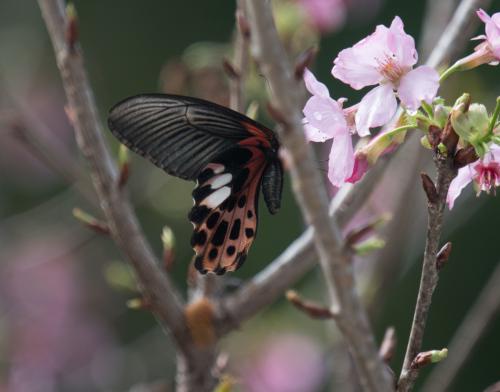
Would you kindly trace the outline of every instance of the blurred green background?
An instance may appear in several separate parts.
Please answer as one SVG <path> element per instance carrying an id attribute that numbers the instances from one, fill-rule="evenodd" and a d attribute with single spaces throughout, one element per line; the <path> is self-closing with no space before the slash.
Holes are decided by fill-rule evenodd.
<path id="1" fill-rule="evenodd" d="M 128 310 L 125 301 L 138 295 L 132 290 L 133 278 L 110 239 L 92 234 L 72 218 L 72 208 L 80 207 L 99 217 L 99 206 L 85 198 L 60 173 L 70 166 L 81 162 L 64 109 L 65 100 L 52 49 L 36 3 L 2 0 L 0 7 L 0 223 L 0 391 L 92 391 L 125 390 L 135 385 L 165 380 L 170 387 L 174 376 L 175 360 L 170 342 L 164 337 L 149 312 Z M 144 92 L 167 91 L 199 96 L 227 104 L 227 80 L 221 68 L 222 57 L 231 55 L 235 2 L 178 0 L 160 1 L 74 1 L 79 17 L 81 43 L 103 123 L 108 109 L 124 97 Z M 230 352 L 230 372 L 242 381 L 241 390 L 283 391 L 247 381 L 269 377 L 271 359 L 282 363 L 286 375 L 308 373 L 311 383 L 295 384 L 289 391 L 341 390 L 342 379 L 331 372 L 338 367 L 331 343 L 332 324 L 309 320 L 282 299 L 223 341 L 223 350 Z M 470 188 L 447 218 L 444 241 L 453 241 L 453 254 L 436 290 L 423 349 L 446 348 L 456 329 L 498 262 L 498 222 L 500 201 L 492 195 L 475 198 Z M 330 71 L 335 54 L 372 32 L 377 24 L 389 25 L 395 14 L 400 16 L 419 46 L 427 3 L 390 0 L 345 0 L 345 19 L 320 34 L 304 22 L 306 17 L 294 2 L 280 3 L 277 9 L 283 33 L 293 57 L 315 42 L 320 48 L 313 70 L 336 97 L 345 96 L 354 104 L 367 90 L 357 92 L 331 77 Z M 148 239 L 160 255 L 162 226 L 169 225 L 176 236 L 176 259 L 172 274 L 177 285 L 185 292 L 187 268 L 192 255 L 189 241 L 191 226 L 187 219 L 193 185 L 171 177 L 134 155 L 129 189 Z M 392 366 L 399 373 L 414 307 L 420 274 L 423 226 L 417 226 L 414 244 L 399 252 L 396 271 L 376 303 L 371 303 L 374 327 L 380 340 L 387 326 L 394 325 L 400 339 Z M 272 217 L 261 207 L 259 234 L 244 267 L 233 276 L 245 280 L 263 268 L 305 229 L 286 180 L 281 213 Z M 498 361 L 500 320 L 495 319 L 453 384 L 454 391 L 481 390 L 500 379 Z M 451 102 L 465 90 L 492 109 L 500 84 L 498 68 L 486 66 L 453 78 L 439 92 Z M 316 269 L 299 282 L 298 290 L 308 296 L 323 300 L 321 273 Z M 256 73 L 247 82 L 247 98 L 263 101 L 265 81 Z M 24 141 L 28 131 L 48 142 L 53 159 L 41 159 L 32 142 Z M 415 216 L 423 216 L 425 205 L 417 203 L 407 206 Z M 285 362 L 299 352 L 309 359 L 306 364 Z M 376 213 L 391 212 L 391 204 L 377 203 Z M 106 135 L 115 153 L 119 149 L 115 140 Z M 474 25 L 470 37 L 481 33 L 479 24 Z M 424 49 L 427 53 L 437 37 L 431 37 Z M 264 109 L 260 120 L 271 126 Z M 89 181 L 79 185 L 92 193 Z M 494 1 L 490 11 L 498 10 L 500 1 Z M 422 370 L 421 382 L 432 367 Z M 446 1 L 452 11 L 456 2 Z M 366 262 L 360 261 L 360 275 Z"/>

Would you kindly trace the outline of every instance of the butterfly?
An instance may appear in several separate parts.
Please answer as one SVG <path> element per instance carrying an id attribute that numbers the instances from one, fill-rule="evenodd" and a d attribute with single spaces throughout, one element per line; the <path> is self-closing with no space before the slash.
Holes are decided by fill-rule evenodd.
<path id="1" fill-rule="evenodd" d="M 114 106 L 110 111 L 108 119 L 109 129 L 119 141 L 169 174 L 183 179 L 197 181 L 192 194 L 195 203 L 188 216 L 194 227 L 191 243 L 195 253 L 194 267 L 203 274 L 211 272 L 221 275 L 228 271 L 235 271 L 243 264 L 256 235 L 258 201 L 261 188 L 269 212 L 274 215 L 280 208 L 283 180 L 283 168 L 278 155 L 280 144 L 273 131 L 259 123 L 235 111 L 211 102 L 191 97 L 161 94 L 146 94 L 127 98 Z"/>

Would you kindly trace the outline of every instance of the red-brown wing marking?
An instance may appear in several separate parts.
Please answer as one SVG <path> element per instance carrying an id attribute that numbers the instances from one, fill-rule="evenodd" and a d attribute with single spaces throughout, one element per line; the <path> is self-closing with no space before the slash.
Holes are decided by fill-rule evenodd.
<path id="1" fill-rule="evenodd" d="M 243 141 L 239 143 L 241 145 L 246 144 L 250 144 L 254 143 L 257 139 L 261 144 L 267 148 L 271 148 L 271 144 L 269 136 L 263 129 L 256 126 L 248 122 L 242 122 L 242 125 L 246 128 L 249 133 L 255 136 L 254 138 L 250 138 Z"/>
<path id="2" fill-rule="evenodd" d="M 193 193 L 195 204 L 190 214 L 190 219 L 194 226 L 194 230 L 191 242 L 195 253 L 195 266 L 201 273 L 212 272 L 219 274 L 238 269 L 243 263 L 256 234 L 257 228 L 257 208 L 259 188 L 263 172 L 267 164 L 264 152 L 250 140 L 241 143 L 242 148 L 237 148 L 227 154 L 231 159 L 224 158 L 220 161 L 209 164 L 200 174 L 198 184 Z M 237 164 L 244 162 L 241 166 Z"/>

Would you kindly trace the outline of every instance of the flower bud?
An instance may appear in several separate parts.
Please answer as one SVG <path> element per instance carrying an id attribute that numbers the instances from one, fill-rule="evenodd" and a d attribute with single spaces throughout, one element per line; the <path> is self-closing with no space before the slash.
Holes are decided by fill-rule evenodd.
<path id="1" fill-rule="evenodd" d="M 127 182 L 130 175 L 130 165 L 129 150 L 125 145 L 121 144 L 119 148 L 118 157 L 119 170 L 120 170 L 119 174 L 118 183 L 119 188 L 122 188 Z"/>
<path id="2" fill-rule="evenodd" d="M 84 211 L 79 208 L 74 208 L 72 211 L 74 217 L 85 225 L 89 228 L 100 234 L 110 234 L 110 230 L 106 223 L 96 218 L 88 213 Z"/>
<path id="3" fill-rule="evenodd" d="M 467 111 L 464 110 L 465 106 L 462 104 L 454 107 L 451 113 L 450 119 L 455 132 L 465 141 L 473 145 L 478 155 L 483 156 L 485 151 L 482 146 L 490 138 L 489 123 L 490 121 L 486 107 L 481 104 L 474 103 L 469 106 Z"/>
<path id="4" fill-rule="evenodd" d="M 427 135 L 425 135 L 421 137 L 420 142 L 423 147 L 427 149 L 431 150 L 433 149 L 429 141 L 429 139 Z"/>
<path id="5" fill-rule="evenodd" d="M 421 175 L 422 186 L 426 194 L 429 203 L 433 204 L 437 202 L 439 198 L 438 193 L 434 184 L 430 177 L 425 173 L 422 172 Z"/>
<path id="6" fill-rule="evenodd" d="M 442 130 L 442 128 L 440 128 L 434 125 L 430 125 L 428 129 L 428 137 L 430 145 L 433 149 L 437 148 L 441 140 Z"/>
<path id="7" fill-rule="evenodd" d="M 438 124 L 440 128 L 444 128 L 450 112 L 450 107 L 445 106 L 441 104 L 435 106 L 434 111 L 434 121 Z"/>
<path id="8" fill-rule="evenodd" d="M 173 232 L 168 226 L 164 226 L 161 237 L 162 242 L 163 246 L 163 262 L 166 270 L 169 271 L 172 269 L 175 257 L 175 249 L 174 251 L 175 243 L 175 237 Z"/>
<path id="9" fill-rule="evenodd" d="M 376 235 L 375 235 L 362 242 L 358 243 L 353 246 L 355 253 L 359 256 L 364 256 L 374 251 L 384 248 L 386 244 L 385 240 Z"/>
<path id="10" fill-rule="evenodd" d="M 79 34 L 78 21 L 78 17 L 76 11 L 76 9 L 72 3 L 68 3 L 66 7 L 66 16 L 67 18 L 65 35 L 67 45 L 70 53 L 74 52 L 77 41 L 78 43 Z"/>
<path id="11" fill-rule="evenodd" d="M 418 369 L 428 364 L 440 362 L 446 358 L 448 354 L 448 348 L 444 348 L 441 350 L 433 350 L 419 353 L 414 359 L 411 364 L 411 369 Z"/>

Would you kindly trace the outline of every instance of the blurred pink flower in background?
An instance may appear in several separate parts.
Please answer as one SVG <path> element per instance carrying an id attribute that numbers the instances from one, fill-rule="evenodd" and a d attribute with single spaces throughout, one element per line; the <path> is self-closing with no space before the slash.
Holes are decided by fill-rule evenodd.
<path id="1" fill-rule="evenodd" d="M 37 391 L 50 392 L 61 388 L 61 382 L 77 375 L 79 370 L 89 364 L 100 350 L 106 349 L 114 344 L 110 332 L 103 323 L 84 309 L 86 293 L 80 284 L 75 267 L 76 261 L 71 254 L 65 254 L 66 248 L 65 243 L 48 237 L 22 244 L 8 256 L 8 263 L 2 265 L 1 278 L 2 305 L 7 319 L 8 347 L 7 360 L 9 364 L 7 376 L 8 391 Z M 94 385 L 88 373 L 80 373 L 78 384 L 82 387 Z"/>
<path id="2" fill-rule="evenodd" d="M 328 178 L 333 185 L 339 187 L 343 185 L 347 178 L 351 177 L 354 165 L 354 154 L 351 134 L 355 131 L 350 120 L 348 119 L 352 118 L 354 108 L 342 109 L 345 99 L 340 99 L 337 101 L 331 98 L 327 87 L 316 79 L 312 72 L 306 69 L 304 75 L 304 79 L 307 90 L 312 94 L 303 109 L 304 119 L 304 129 L 308 140 L 316 142 L 325 142 L 326 140 L 333 139 L 332 146 L 328 162 Z M 365 136 L 365 134 L 360 134 L 360 136 Z"/>
<path id="3" fill-rule="evenodd" d="M 422 66 L 412 69 L 418 58 L 414 40 L 411 36 L 405 33 L 402 20 L 396 16 L 389 27 L 381 25 L 377 26 L 376 31 L 350 48 L 342 50 L 334 61 L 332 75 L 355 89 L 359 89 L 372 85 L 380 85 L 373 89 L 362 98 L 355 119 L 358 132 L 365 134 L 369 132 L 369 128 L 385 125 L 395 114 L 397 107 L 397 103 L 394 90 L 403 104 L 408 110 L 415 111 L 420 107 L 422 101 L 431 102 L 436 95 L 439 85 L 439 75 L 432 67 Z"/>
<path id="4" fill-rule="evenodd" d="M 263 343 L 257 355 L 244 369 L 243 378 L 244 390 L 248 392 L 312 392 L 318 390 L 324 378 L 325 372 L 324 359 L 319 345 L 314 341 L 306 336 L 297 334 L 285 334 L 276 336 Z"/>
<path id="5" fill-rule="evenodd" d="M 311 24 L 318 30 L 323 33 L 331 32 L 339 29 L 344 25 L 346 14 L 346 5 L 344 0 L 298 0 L 298 2 L 305 12 L 309 19 Z"/>
<path id="6" fill-rule="evenodd" d="M 27 92 L 12 92 L 19 95 L 15 99 L 22 103 L 22 108 L 15 106 L 6 113 L 0 113 L 0 126 L 4 133 L 2 137 L 2 154 L 0 154 L 0 173 L 11 182 L 26 187 L 39 187 L 61 181 L 60 177 L 48 168 L 47 164 L 37 156 L 29 145 L 16 136 L 15 126 L 24 127 L 29 127 L 31 132 L 38 134 L 40 138 L 50 145 L 63 156 L 74 156 L 74 136 L 68 120 L 62 108 L 64 106 L 65 100 L 62 90 L 54 88 L 53 84 L 47 84 L 47 81 L 39 81 Z M 32 180 L 36 177 L 37 181 Z"/>
<path id="7" fill-rule="evenodd" d="M 461 193 L 461 192 L 469 183 L 474 182 L 478 188 L 478 194 L 482 191 L 489 192 L 500 185 L 500 146 L 492 145 L 489 152 L 481 159 L 460 169 L 456 178 L 451 182 L 447 197 L 447 202 L 450 209 L 453 208 L 455 200 Z"/>

